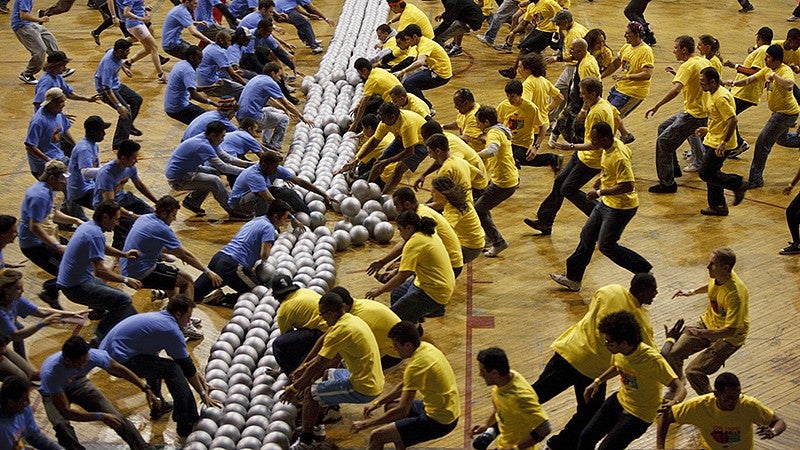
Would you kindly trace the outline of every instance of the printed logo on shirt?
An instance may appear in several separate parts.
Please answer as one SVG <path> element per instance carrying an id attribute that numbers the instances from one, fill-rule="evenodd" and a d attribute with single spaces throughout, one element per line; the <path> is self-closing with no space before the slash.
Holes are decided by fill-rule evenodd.
<path id="1" fill-rule="evenodd" d="M 61 136 L 62 132 L 62 127 L 59 125 L 54 129 L 51 143 L 59 143 L 60 141 Z"/>
<path id="2" fill-rule="evenodd" d="M 618 366 L 618 370 L 620 374 L 621 379 L 621 383 L 625 386 L 631 389 L 638 389 L 639 387 L 637 378 L 635 374 L 623 372 Z"/>
<path id="3" fill-rule="evenodd" d="M 732 444 L 737 443 L 741 441 L 741 431 L 739 427 L 734 427 L 714 426 L 713 430 L 711 431 L 711 435 L 715 442 L 722 444 Z"/>
<path id="4" fill-rule="evenodd" d="M 631 64 L 630 60 L 624 59 L 622 62 L 622 71 L 626 73 L 630 71 L 631 65 Z"/>
<path id="5" fill-rule="evenodd" d="M 533 15 L 533 22 L 536 24 L 538 24 L 543 21 L 544 17 L 542 13 L 540 12 L 538 12 Z"/>
<path id="6" fill-rule="evenodd" d="M 711 307 L 715 314 L 716 314 L 723 318 L 726 317 L 727 312 L 725 308 L 720 307 L 716 299 L 710 299 L 710 303 Z"/>
<path id="7" fill-rule="evenodd" d="M 515 115 L 510 117 L 509 117 L 506 124 L 511 131 L 514 132 L 521 129 L 524 129 L 525 125 L 525 121 L 524 117 L 520 117 Z"/>

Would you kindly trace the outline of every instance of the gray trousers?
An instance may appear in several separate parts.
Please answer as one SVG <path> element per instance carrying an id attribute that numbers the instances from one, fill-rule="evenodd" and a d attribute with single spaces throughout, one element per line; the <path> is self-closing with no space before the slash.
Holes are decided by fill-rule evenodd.
<path id="1" fill-rule="evenodd" d="M 29 362 L 22 356 L 8 346 L 4 355 L 0 356 L 0 378 L 4 379 L 9 376 L 19 376 L 28 379 L 32 376 L 35 370 Z"/>
<path id="2" fill-rule="evenodd" d="M 116 415 L 123 423 L 122 427 L 114 431 L 134 450 L 152 448 L 144 440 L 134 425 L 117 411 L 106 397 L 85 377 L 81 377 L 70 384 L 65 391 L 68 401 L 78 405 L 89 413 L 100 412 Z M 74 429 L 69 421 L 63 417 L 56 407 L 50 396 L 42 395 L 45 411 L 49 420 L 54 428 L 58 442 L 67 450 L 81 450 L 85 448 L 80 443 Z"/>
<path id="3" fill-rule="evenodd" d="M 262 116 L 259 121 L 259 127 L 262 131 L 262 143 L 266 146 L 273 150 L 280 151 L 283 143 L 285 134 L 289 124 L 289 118 L 282 110 L 269 106 L 262 108 Z"/>
<path id="4" fill-rule="evenodd" d="M 765 168 L 767 158 L 776 141 L 779 145 L 790 146 L 787 137 L 788 131 L 792 125 L 798 118 L 798 114 L 792 115 L 777 113 L 772 114 L 760 133 L 756 141 L 748 179 L 751 182 L 763 182 L 763 172 Z"/>
<path id="5" fill-rule="evenodd" d="M 514 14 L 519 9 L 519 4 L 517 0 L 503 0 L 494 14 L 489 24 L 489 26 L 485 34 L 487 41 L 494 43 L 498 32 L 504 23 L 510 23 Z"/>
<path id="6" fill-rule="evenodd" d="M 661 184 L 665 186 L 671 186 L 675 184 L 675 173 L 680 170 L 676 154 L 677 149 L 684 141 L 688 140 L 694 154 L 698 161 L 702 161 L 703 150 L 702 143 L 699 139 L 690 139 L 697 128 L 706 126 L 708 118 L 697 118 L 685 112 L 681 111 L 661 123 L 658 128 L 659 133 L 656 144 L 656 165 L 657 175 Z"/>
<path id="7" fill-rule="evenodd" d="M 167 180 L 170 187 L 176 190 L 187 190 L 191 191 L 184 199 L 185 203 L 196 208 L 200 208 L 206 197 L 210 192 L 224 210 L 230 213 L 232 210 L 228 204 L 229 197 L 229 193 L 219 176 L 200 172 L 192 172 L 184 175 L 184 177 L 178 180 Z"/>
<path id="8" fill-rule="evenodd" d="M 519 185 L 508 188 L 501 188 L 490 182 L 484 192 L 475 202 L 474 206 L 486 236 L 486 240 L 493 245 L 499 245 L 505 243 L 505 240 L 493 221 L 491 213 L 491 209 L 497 206 L 507 199 L 511 197 L 517 189 Z"/>
<path id="9" fill-rule="evenodd" d="M 59 50 L 57 42 L 55 38 L 51 32 L 39 24 L 32 24 L 21 27 L 13 32 L 19 41 L 30 53 L 31 57 L 23 73 L 23 74 L 33 76 L 37 74 L 43 67 L 47 55 Z M 30 12 L 35 14 L 35 11 Z"/>
<path id="10" fill-rule="evenodd" d="M 221 78 L 222 85 L 214 87 L 205 91 L 206 95 L 214 97 L 234 97 L 238 101 L 243 90 L 244 86 L 232 80 L 225 78 Z"/>

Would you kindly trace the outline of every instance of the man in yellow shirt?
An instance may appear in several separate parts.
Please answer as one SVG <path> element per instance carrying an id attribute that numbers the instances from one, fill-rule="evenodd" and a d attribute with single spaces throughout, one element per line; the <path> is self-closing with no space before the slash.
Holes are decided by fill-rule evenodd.
<path id="1" fill-rule="evenodd" d="M 399 322 L 389 332 L 389 337 L 401 358 L 410 360 L 403 373 L 403 380 L 391 392 L 364 408 L 364 420 L 357 421 L 352 424 L 351 431 L 355 433 L 377 425 L 383 425 L 371 432 L 367 450 L 379 450 L 384 448 L 386 444 L 393 443 L 395 448 L 406 448 L 445 436 L 454 430 L 461 414 L 458 389 L 454 372 L 447 359 L 441 351 L 428 342 L 422 342 L 415 326 L 408 322 Z M 385 406 L 384 414 L 372 418 L 372 413 L 381 407 Z M 418 391 L 423 400 L 414 400 Z"/>
<path id="2" fill-rule="evenodd" d="M 554 49 L 558 49 L 560 45 L 559 35 L 555 35 L 556 40 L 552 39 L 559 29 L 552 20 L 562 8 L 556 0 L 532 0 L 527 5 L 525 12 L 517 26 L 513 28 L 502 45 L 496 45 L 495 49 L 506 52 L 511 53 L 516 35 L 523 33 L 530 24 L 534 25 L 526 37 L 522 39 L 518 47 L 520 52 L 514 66 L 499 71 L 502 76 L 509 78 L 515 78 L 520 56 L 530 53 L 539 53 L 549 46 Z"/>
<path id="3" fill-rule="evenodd" d="M 466 195 L 466 201 L 471 204 L 475 204 L 472 195 L 471 188 L 474 177 L 483 176 L 476 168 L 468 163 L 462 158 L 458 156 L 454 156 L 450 154 L 448 138 L 442 134 L 435 134 L 426 139 L 425 143 L 431 157 L 434 161 L 434 165 L 438 166 L 438 176 L 444 176 L 463 189 Z M 414 188 L 418 189 L 422 186 L 425 177 L 421 176 L 414 182 Z M 432 208 L 440 211 L 444 205 L 436 205 L 428 203 Z"/>
<path id="4" fill-rule="evenodd" d="M 488 175 L 483 161 L 474 149 L 458 136 L 454 134 L 444 130 L 440 124 L 434 120 L 430 120 L 423 125 L 421 132 L 423 139 L 427 139 L 435 134 L 442 134 L 447 138 L 449 147 L 449 153 L 463 159 L 476 169 L 473 173 L 471 188 L 471 197 L 474 199 L 479 197 L 488 184 Z M 435 162 L 423 173 L 422 177 L 426 177 L 440 168 L 439 164 Z M 416 181 L 414 186 L 417 187 Z"/>
<path id="5" fill-rule="evenodd" d="M 413 94 L 409 94 L 402 85 L 395 85 L 389 92 L 389 96 L 392 102 L 398 106 L 402 110 L 410 111 L 416 113 L 426 121 L 430 120 L 430 108 L 423 101 Z"/>
<path id="6" fill-rule="evenodd" d="M 472 445 L 473 449 L 486 450 L 499 432 L 497 448 L 513 448 L 524 449 L 533 448 L 549 434 L 551 429 L 547 416 L 539 401 L 536 393 L 523 376 L 516 371 L 511 369 L 506 354 L 502 349 L 494 347 L 479 351 L 477 358 L 479 365 L 479 373 L 488 386 L 492 386 L 491 398 L 494 407 L 492 413 L 483 424 L 473 426 L 471 430 L 474 439 Z"/>
<path id="7" fill-rule="evenodd" d="M 633 273 L 646 273 L 652 269 L 652 265 L 644 258 L 634 251 L 618 244 L 625 227 L 635 215 L 639 204 L 634 184 L 635 180 L 631 163 L 631 150 L 614 137 L 614 130 L 608 123 L 600 122 L 593 125 L 591 129 L 591 142 L 595 147 L 603 149 L 601 164 L 601 177 L 595 185 L 598 189 L 587 194 L 587 199 L 591 201 L 599 199 L 580 233 L 580 241 L 575 251 L 567 260 L 567 271 L 565 275 L 554 273 L 550 275 L 551 279 L 572 291 L 579 291 L 586 268 L 591 260 L 596 245 L 603 254 L 617 264 Z"/>
<path id="8" fill-rule="evenodd" d="M 600 332 L 604 335 L 605 345 L 612 354 L 611 366 L 588 386 L 584 392 L 584 397 L 587 402 L 596 396 L 605 382 L 620 375 L 620 389 L 605 400 L 600 408 L 581 433 L 577 450 L 593 450 L 602 438 L 600 448 L 623 449 L 642 435 L 656 418 L 660 408 L 668 408 L 682 401 L 686 395 L 686 391 L 681 381 L 658 350 L 642 342 L 640 326 L 632 314 L 626 311 L 618 311 L 608 315 L 601 320 L 598 327 Z M 676 392 L 675 397 L 662 403 L 661 393 L 662 386 L 667 386 Z"/>
<path id="9" fill-rule="evenodd" d="M 645 118 L 650 118 L 664 105 L 683 93 L 684 101 L 684 109 L 666 120 L 659 125 L 656 146 L 656 168 L 659 184 L 650 187 L 648 191 L 652 193 L 674 193 L 678 191 L 675 178 L 682 175 L 676 154 L 677 149 L 684 141 L 688 140 L 696 161 L 702 161 L 702 144 L 694 133 L 697 128 L 707 126 L 707 113 L 705 109 L 705 99 L 707 95 L 702 89 L 699 82 L 699 74 L 702 69 L 711 65 L 705 57 L 695 55 L 695 40 L 690 36 L 683 35 L 675 39 L 673 53 L 678 61 L 683 61 L 672 81 L 673 86 L 658 103 L 645 112 Z"/>
<path id="10" fill-rule="evenodd" d="M 374 68 L 368 59 L 364 58 L 359 58 L 355 61 L 354 66 L 364 84 L 363 95 L 357 106 L 353 109 L 354 119 L 351 131 L 357 130 L 363 115 L 368 114 L 375 114 L 382 103 L 390 101 L 389 91 L 394 87 L 402 85 L 396 77 L 386 70 L 381 68 Z"/>
<path id="11" fill-rule="evenodd" d="M 800 107 L 792 92 L 795 87 L 794 78 L 794 73 L 790 67 L 784 63 L 784 50 L 780 45 L 774 44 L 766 49 L 765 66 L 758 72 L 745 78 L 727 82 L 727 86 L 744 86 L 754 83 L 769 83 L 770 87 L 768 94 L 768 105 L 773 114 L 762 129 L 756 141 L 753 158 L 751 163 L 749 177 L 749 188 L 758 188 L 764 185 L 763 175 L 768 155 L 776 142 L 781 145 L 787 145 L 787 134 L 790 128 L 797 120 L 800 113 Z"/>
<path id="12" fill-rule="evenodd" d="M 694 390 L 700 395 L 711 392 L 708 376 L 721 368 L 728 358 L 736 352 L 745 342 L 749 329 L 749 295 L 747 287 L 733 270 L 737 257 L 731 248 L 721 247 L 711 252 L 707 267 L 710 279 L 707 284 L 691 290 L 679 290 L 673 297 L 685 297 L 697 294 L 708 293 L 709 304 L 698 322 L 693 326 L 688 326 L 666 356 L 678 375 L 682 375 L 684 361 L 692 354 L 700 352 L 686 367 L 686 378 Z"/>
<path id="13" fill-rule="evenodd" d="M 294 372 L 293 383 L 286 388 L 281 401 L 294 402 L 302 393 L 302 430 L 299 440 L 289 447 L 293 450 L 313 450 L 314 429 L 322 405 L 331 406 L 343 403 L 361 404 L 373 402 L 383 390 L 384 378 L 380 363 L 380 355 L 377 342 L 372 332 L 363 320 L 344 311 L 344 302 L 336 293 L 327 293 L 319 299 L 319 313 L 329 326 L 318 353 Z M 337 368 L 343 362 L 347 369 Z M 316 382 L 322 376 L 326 375 L 324 381 Z"/>
<path id="14" fill-rule="evenodd" d="M 434 33 L 432 25 L 426 14 L 413 4 L 400 0 L 387 1 L 391 12 L 398 15 L 388 22 L 389 25 L 396 22 L 398 30 L 403 30 L 408 26 L 414 24 L 420 28 L 422 35 L 433 40 Z"/>
<path id="15" fill-rule="evenodd" d="M 608 101 L 618 109 L 622 118 L 626 116 L 639 106 L 649 93 L 654 66 L 654 54 L 652 48 L 642 40 L 644 33 L 643 26 L 639 22 L 633 21 L 627 25 L 624 35 L 626 41 L 613 61 L 602 74 L 603 78 L 610 76 L 617 82 L 608 92 Z M 627 144 L 633 140 L 622 138 L 623 142 Z M 618 69 L 622 69 L 619 74 L 614 74 Z"/>
<path id="16" fill-rule="evenodd" d="M 457 111 L 456 120 L 441 126 L 445 130 L 459 131 L 459 137 L 476 150 L 480 150 L 484 148 L 485 141 L 482 130 L 477 126 L 475 114 L 481 105 L 476 102 L 473 93 L 467 88 L 460 88 L 453 93 L 453 105 Z"/>
<path id="17" fill-rule="evenodd" d="M 298 368 L 319 339 L 328 328 L 327 324 L 318 313 L 319 294 L 313 290 L 302 288 L 294 284 L 288 275 L 276 275 L 271 284 L 273 297 L 280 302 L 276 316 L 281 335 L 272 343 L 273 353 L 283 373 L 291 374 Z"/>
<path id="18" fill-rule="evenodd" d="M 573 40 L 570 44 L 570 52 L 573 58 L 577 63 L 577 67 L 570 82 L 565 105 L 558 116 L 547 145 L 554 149 L 561 134 L 568 142 L 582 142 L 584 135 L 577 116 L 583 106 L 583 100 L 580 96 L 579 85 L 582 79 L 590 77 L 600 78 L 600 70 L 596 59 L 588 50 L 588 44 L 583 38 Z"/>
<path id="19" fill-rule="evenodd" d="M 449 56 L 443 47 L 433 40 L 423 36 L 419 26 L 412 24 L 401 31 L 396 38 L 397 40 L 404 39 L 412 46 L 417 48 L 417 59 L 406 68 L 393 73 L 403 80 L 403 85 L 407 91 L 422 99 L 430 108 L 432 103 L 427 100 L 422 91 L 432 89 L 448 84 L 453 75 L 452 68 Z"/>
<path id="20" fill-rule="evenodd" d="M 736 114 L 734 97 L 726 88 L 720 86 L 720 75 L 714 67 L 705 67 L 700 74 L 700 82 L 704 91 L 709 92 L 710 96 L 707 105 L 709 116 L 708 127 L 696 129 L 697 136 L 704 136 L 703 144 L 705 148 L 705 155 L 700 165 L 699 174 L 702 180 L 707 183 L 707 193 L 708 207 L 701 210 L 701 214 L 715 216 L 728 216 L 728 209 L 724 195 L 724 189 L 728 189 L 734 192 L 733 206 L 738 205 L 743 199 L 748 186 L 740 175 L 723 173 L 721 169 L 728 154 L 736 148 L 735 130 L 738 122 Z"/>
<path id="21" fill-rule="evenodd" d="M 786 423 L 771 410 L 754 397 L 742 395 L 740 381 L 733 373 L 725 372 L 717 377 L 714 383 L 714 392 L 694 398 L 666 409 L 657 420 L 657 449 L 664 449 L 670 423 L 691 424 L 699 428 L 701 436 L 701 448 L 712 450 L 749 450 L 754 448 L 753 424 L 758 425 L 757 432 L 761 439 L 772 439 L 785 431 Z"/>
<path id="22" fill-rule="evenodd" d="M 555 86 L 565 98 L 568 94 L 570 85 L 572 81 L 577 65 L 578 60 L 573 58 L 570 52 L 569 45 L 566 44 L 564 49 L 558 51 L 555 55 L 546 57 L 545 61 L 548 65 L 557 62 L 564 62 L 564 68 L 555 83 Z M 576 39 L 583 39 L 589 30 L 583 25 L 574 21 L 572 13 L 566 9 L 562 9 L 553 17 L 552 22 L 557 25 L 560 38 L 562 43 L 571 43 Z M 552 116 L 554 120 L 558 115 L 561 109 L 554 109 Z"/>

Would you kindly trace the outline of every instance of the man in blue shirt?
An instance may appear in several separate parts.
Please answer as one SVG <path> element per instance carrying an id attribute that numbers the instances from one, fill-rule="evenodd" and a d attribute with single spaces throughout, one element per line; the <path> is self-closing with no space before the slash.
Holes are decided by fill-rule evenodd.
<path id="1" fill-rule="evenodd" d="M 4 379 L 0 391 L 0 442 L 12 449 L 25 447 L 21 441 L 24 439 L 24 443 L 40 450 L 60 450 L 63 448 L 44 435 L 40 430 L 34 419 L 30 403 L 30 397 L 29 393 L 31 384 L 25 377 L 11 376 Z"/>
<path id="2" fill-rule="evenodd" d="M 197 370 L 189 353 L 181 330 L 189 324 L 195 303 L 183 293 L 170 300 L 164 311 L 145 313 L 127 318 L 114 327 L 100 344 L 100 349 L 108 352 L 113 360 L 118 361 L 137 375 L 146 379 L 149 386 L 160 400 L 162 405 L 169 404 L 163 400 L 160 387 L 163 379 L 174 401 L 172 416 L 177 425 L 177 434 L 184 439 L 190 434 L 194 425 L 199 419 L 196 402 L 190 388 L 190 384 L 200 396 L 203 403 L 209 406 L 221 407 L 221 404 L 208 395 L 211 390 L 201 372 Z M 169 358 L 158 356 L 163 350 Z M 153 413 L 161 413 L 159 408 Z"/>
<path id="3" fill-rule="evenodd" d="M 238 175 L 244 169 L 226 162 L 220 157 L 227 158 L 226 152 L 218 152 L 218 146 L 223 141 L 226 131 L 226 127 L 222 122 L 214 121 L 207 125 L 205 133 L 188 139 L 181 143 L 172 153 L 167 163 L 165 174 L 168 184 L 175 190 L 191 190 L 182 202 L 183 206 L 198 215 L 205 215 L 205 211 L 201 206 L 207 195 L 211 193 L 217 202 L 229 215 L 233 221 L 246 218 L 234 212 L 228 205 L 229 192 L 216 173 L 209 173 L 208 168 L 203 167 L 205 163 L 210 163 L 211 167 L 220 173 Z"/>
<path id="4" fill-rule="evenodd" d="M 65 190 L 67 179 L 67 167 L 60 160 L 51 160 L 46 164 L 39 181 L 27 189 L 21 207 L 19 226 L 19 243 L 22 253 L 33 263 L 53 276 L 57 276 L 59 272 L 59 267 L 65 248 L 66 239 L 58 237 L 58 228 L 53 222 L 53 218 L 61 223 L 82 224 L 81 220 L 67 215 L 52 206 L 56 191 L 61 192 Z M 58 299 L 59 295 L 55 277 L 44 282 L 39 298 L 46 303 L 56 309 L 62 309 Z"/>
<path id="5" fill-rule="evenodd" d="M 12 12 L 11 23 L 11 28 L 19 41 L 30 53 L 31 57 L 24 71 L 19 74 L 19 79 L 28 84 L 37 84 L 35 76 L 43 67 L 47 53 L 51 53 L 59 50 L 55 36 L 41 24 L 49 22 L 49 16 L 38 17 L 33 9 L 33 0 L 15 0 Z"/>
<path id="6" fill-rule="evenodd" d="M 67 63 L 71 61 L 63 51 L 57 51 L 47 55 L 47 62 L 43 68 L 44 71 L 36 84 L 33 102 L 34 110 L 38 109 L 45 98 L 46 92 L 51 88 L 56 87 L 61 88 L 67 98 L 71 100 L 90 102 L 97 102 L 100 98 L 99 94 L 90 97 L 86 97 L 75 94 L 73 89 L 64 79 L 64 73 L 67 73 Z"/>
<path id="7" fill-rule="evenodd" d="M 212 122 L 217 121 L 221 122 L 225 127 L 227 132 L 232 132 L 238 129 L 231 121 L 235 115 L 238 105 L 235 99 L 231 98 L 227 98 L 219 100 L 216 110 L 207 111 L 202 113 L 190 122 L 184 132 L 181 138 L 181 142 L 192 137 L 203 134 L 206 130 L 207 126 Z"/>
<path id="8" fill-rule="evenodd" d="M 246 159 L 246 155 L 249 153 L 260 155 L 265 148 L 257 139 L 259 124 L 254 118 L 245 118 L 239 121 L 239 128 L 235 131 L 226 133 L 224 140 L 219 146 L 221 150 L 239 159 Z M 235 180 L 228 179 L 231 185 Z"/>
<path id="9" fill-rule="evenodd" d="M 150 405 L 157 407 L 160 403 L 149 386 L 127 368 L 110 357 L 106 351 L 94 349 L 80 336 L 72 336 L 63 344 L 62 350 L 50 356 L 42 363 L 40 391 L 47 416 L 54 428 L 59 444 L 68 449 L 78 449 L 83 448 L 70 421 L 85 422 L 100 421 L 111 428 L 134 450 L 154 448 L 146 443 L 135 426 L 124 416 L 119 413 L 102 393 L 86 376 L 94 367 L 99 367 L 111 375 L 126 380 L 144 392 Z M 77 404 L 82 410 L 70 407 L 72 403 Z"/>
<path id="10" fill-rule="evenodd" d="M 317 40 L 313 29 L 310 22 L 304 15 L 317 20 L 322 19 L 331 27 L 335 27 L 335 23 L 325 16 L 326 15 L 309 0 L 277 0 L 275 4 L 275 11 L 279 13 L 287 15 L 287 21 L 293 25 L 296 29 L 300 40 L 310 47 L 313 54 L 323 53 L 323 49 L 320 45 L 320 41 Z M 302 12 L 298 11 L 299 7 Z"/>
<path id="11" fill-rule="evenodd" d="M 43 172 L 45 163 L 53 159 L 68 162 L 61 146 L 62 137 L 74 142 L 69 132 L 71 124 L 67 117 L 62 112 L 67 99 L 61 88 L 51 88 L 46 94 L 41 108 L 35 112 L 29 123 L 25 143 L 29 167 L 32 175 L 38 179 Z"/>
<path id="12" fill-rule="evenodd" d="M 113 200 L 120 205 L 121 213 L 119 224 L 115 226 L 112 244 L 113 248 L 122 249 L 128 232 L 139 215 L 153 213 L 153 208 L 131 192 L 124 189 L 126 183 L 130 180 L 138 190 L 154 203 L 158 200 L 139 177 L 137 166 L 140 145 L 128 138 L 120 143 L 116 153 L 118 157 L 100 167 L 96 175 L 93 202 L 95 207 L 103 201 Z"/>
<path id="13" fill-rule="evenodd" d="M 112 149 L 118 148 L 120 143 L 131 136 L 141 136 L 142 132 L 132 124 L 138 115 L 142 102 L 142 98 L 139 94 L 120 82 L 118 70 L 129 71 L 121 65 L 127 57 L 133 44 L 125 39 L 118 39 L 115 43 L 113 48 L 107 51 L 100 62 L 94 76 L 96 90 L 103 101 L 114 109 L 119 115 L 112 144 Z"/>
<path id="14" fill-rule="evenodd" d="M 186 59 L 186 50 L 192 45 L 181 38 L 181 34 L 184 29 L 188 29 L 191 35 L 208 44 L 213 43 L 212 39 L 203 35 L 198 29 L 195 24 L 202 20 L 198 18 L 196 22 L 192 17 L 192 14 L 198 6 L 197 0 L 183 0 L 181 3 L 171 9 L 164 18 L 164 22 L 162 28 L 162 49 L 167 53 L 181 59 Z"/>
<path id="15" fill-rule="evenodd" d="M 219 32 L 224 32 L 231 35 L 238 24 L 238 20 L 229 10 L 226 4 L 219 0 L 199 0 L 197 4 L 194 17 L 198 24 L 198 29 L 203 35 L 209 39 L 215 39 Z M 215 8 L 226 19 L 230 28 L 222 27 L 216 23 L 213 12 Z"/>
<path id="16" fill-rule="evenodd" d="M 231 42 L 230 34 L 224 33 L 218 33 L 215 39 L 215 43 L 206 46 L 203 50 L 203 56 L 200 64 L 197 69 L 197 82 L 202 85 L 215 86 L 207 91 L 208 96 L 223 97 L 231 96 L 238 99 L 247 81 L 238 74 L 233 68 L 226 51 Z M 222 84 L 215 84 L 220 80 Z"/>
<path id="17" fill-rule="evenodd" d="M 74 146 L 68 166 L 68 172 L 66 198 L 76 209 L 82 207 L 93 209 L 94 179 L 99 169 L 99 147 L 98 143 L 104 141 L 106 130 L 112 125 L 96 115 L 88 117 L 84 122 L 85 137 Z M 77 217 L 84 221 L 88 221 L 81 208 L 80 213 Z"/>
<path id="18" fill-rule="evenodd" d="M 197 46 L 189 45 L 184 52 L 184 60 L 176 63 L 169 75 L 164 97 L 164 111 L 170 117 L 188 125 L 196 118 L 207 111 L 206 110 L 190 102 L 190 98 L 202 104 L 219 105 L 210 98 L 199 94 L 213 86 L 198 86 L 196 82 L 196 70 L 202 59 L 202 52 Z"/>
<path id="19" fill-rule="evenodd" d="M 140 254 L 135 249 L 123 252 L 106 244 L 104 232 L 110 232 L 119 222 L 120 214 L 120 206 L 112 200 L 106 200 L 95 207 L 93 219 L 80 225 L 73 235 L 64 252 L 58 271 L 57 285 L 70 301 L 92 308 L 94 317 L 102 316 L 96 328 L 94 341 L 99 343 L 103 336 L 117 323 L 123 319 L 136 313 L 130 296 L 122 291 L 106 284 L 102 280 L 124 284 L 135 291 L 142 287 L 139 280 L 114 273 L 103 261 L 107 252 L 111 257 L 128 258 L 136 258 Z"/>
<path id="20" fill-rule="evenodd" d="M 289 207 L 284 201 L 273 201 L 264 216 L 258 216 L 243 225 L 231 241 L 213 256 L 208 267 L 223 278 L 223 286 L 228 286 L 236 291 L 236 294 L 224 295 L 221 290 L 217 290 L 216 295 L 208 298 L 207 303 L 212 304 L 224 299 L 224 304 L 233 304 L 240 294 L 251 291 L 259 282 L 254 273 L 254 266 L 258 260 L 266 261 L 270 255 L 271 249 L 281 226 L 289 220 L 290 214 Z M 209 277 L 204 272 L 195 282 L 195 294 L 194 301 L 199 304 L 215 287 Z"/>

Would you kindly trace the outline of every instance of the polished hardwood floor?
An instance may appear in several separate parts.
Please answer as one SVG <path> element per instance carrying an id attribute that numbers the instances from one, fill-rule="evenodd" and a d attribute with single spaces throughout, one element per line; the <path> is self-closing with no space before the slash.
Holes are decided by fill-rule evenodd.
<path id="1" fill-rule="evenodd" d="M 681 108 L 681 99 L 673 100 L 647 121 L 643 113 L 669 90 L 671 77 L 663 68 L 677 64 L 672 53 L 672 40 L 676 35 L 712 33 L 721 40 L 723 58 L 742 62 L 758 28 L 769 25 L 780 39 L 793 24 L 785 22 L 795 2 L 771 0 L 755 2 L 755 13 L 741 14 L 735 1 L 698 3 L 681 0 L 664 0 L 650 3 L 647 13 L 659 41 L 651 95 L 625 122 L 638 138 L 632 145 L 640 208 L 620 240 L 653 262 L 660 292 L 649 312 L 660 343 L 663 339 L 662 325 L 698 317 L 706 306 L 704 297 L 670 299 L 679 288 L 695 288 L 708 280 L 705 267 L 710 249 L 730 245 L 738 255 L 737 272 L 749 287 L 751 331 L 746 345 L 729 360 L 724 369 L 740 375 L 745 393 L 758 397 L 788 422 L 789 430 L 772 442 L 757 441 L 757 448 L 791 449 L 800 446 L 800 382 L 797 315 L 800 308 L 800 257 L 777 255 L 789 238 L 783 213 L 790 199 L 781 192 L 798 168 L 798 149 L 775 146 L 768 161 L 763 188 L 747 192 L 747 199 L 726 217 L 705 217 L 697 212 L 705 205 L 705 185 L 695 173 L 684 173 L 678 194 L 655 196 L 646 191 L 655 181 L 654 145 L 658 124 Z M 534 216 L 536 208 L 549 191 L 553 175 L 546 169 L 524 168 L 520 190 L 493 213 L 511 247 L 495 259 L 479 257 L 461 277 L 446 316 L 426 322 L 426 336 L 444 350 L 457 374 L 464 413 L 455 432 L 431 444 L 428 448 L 467 449 L 469 426 L 482 422 L 491 410 L 489 390 L 477 375 L 476 351 L 496 345 L 507 350 L 513 366 L 533 382 L 551 356 L 550 342 L 583 315 L 594 290 L 609 283 L 628 284 L 631 275 L 597 252 L 587 271 L 581 293 L 567 292 L 549 280 L 548 273 L 564 271 L 566 257 L 574 250 L 585 217 L 570 204 L 564 203 L 551 237 L 534 236 L 521 219 Z M 0 37 L 5 44 L 0 50 L 0 140 L 5 156 L 0 162 L 0 182 L 3 188 L 0 212 L 17 215 L 24 191 L 33 181 L 28 171 L 23 142 L 31 110 L 33 88 L 16 80 L 29 55 L 13 36 L 6 18 Z M 179 140 L 184 127 L 162 113 L 163 86 L 156 84 L 154 71 L 146 59 L 134 65 L 134 77 L 123 81 L 145 97 L 137 127 L 144 131 L 139 172 L 156 196 L 171 193 L 162 174 L 166 159 Z M 430 92 L 440 121 L 449 122 L 456 116 L 450 97 L 457 87 L 472 88 L 479 103 L 496 104 L 503 100 L 503 82 L 496 70 L 508 66 L 514 56 L 497 53 L 480 43 L 473 33 L 464 39 L 465 55 L 452 58 L 455 76 L 448 85 Z M 102 54 L 120 35 L 117 29 L 102 34 L 103 46 L 97 47 L 88 34 L 102 19 L 79 0 L 70 12 L 53 18 L 48 25 L 78 72 L 68 80 L 79 95 L 93 93 L 93 72 Z M 226 214 L 212 202 L 207 202 L 208 219 L 193 218 L 183 210 L 173 225 L 184 245 L 206 262 L 235 232 L 241 224 L 220 221 Z M 171 445 L 176 439 L 174 424 L 166 418 L 151 424 L 143 396 L 131 385 L 102 373 L 91 376 L 122 412 L 130 417 L 152 443 Z M 578 23 L 604 29 L 614 52 L 624 43 L 624 0 L 573 1 L 571 8 Z M 337 254 L 338 282 L 360 296 L 377 283 L 363 273 L 369 262 L 388 249 L 370 244 Z M 202 366 L 219 331 L 231 315 L 228 309 L 200 305 L 195 314 L 204 319 L 205 340 L 189 345 L 197 362 Z M 71 330 L 47 327 L 26 341 L 30 359 L 37 366 L 60 346 Z M 328 427 L 329 438 L 348 448 L 365 448 L 367 434 L 350 435 L 349 425 L 360 413 L 361 407 L 346 406 L 344 423 Z M 77 116 L 73 136 L 80 139 L 83 119 L 95 113 L 112 122 L 116 114 L 106 105 L 68 102 L 66 112 Z M 108 448 L 121 442 L 110 429 L 91 424 L 77 424 L 80 437 L 94 448 Z M 740 130 L 752 146 L 769 113 L 764 102 L 740 116 Z M 574 411 L 574 395 L 568 391 L 545 405 L 555 430 L 560 428 Z M 671 448 L 697 448 L 699 436 L 692 427 L 673 428 L 669 442 Z M 32 299 L 47 275 L 30 263 L 24 268 L 26 292 Z M 299 70 L 312 75 L 320 59 L 303 47 L 297 54 Z M 725 163 L 725 170 L 747 175 L 753 150 Z M 131 292 L 139 312 L 157 309 L 147 291 Z M 162 0 L 152 3 L 157 39 L 163 18 L 172 5 Z M 48 435 L 54 436 L 36 394 L 32 395 L 38 422 Z M 442 10 L 440 2 L 413 0 L 432 18 Z M 655 431 L 653 426 L 632 448 L 654 448 Z M 325 0 L 316 2 L 331 17 L 338 17 L 340 2 Z M 5 248 L 6 261 L 23 259 L 15 243 Z M 326 44 L 332 29 L 317 21 L 313 26 Z M 101 161 L 112 159 L 109 141 L 102 144 Z M 299 44 L 293 29 L 287 26 L 286 40 Z M 562 69 L 557 63 L 548 71 L 553 82 Z M 393 384 L 401 379 L 397 369 L 387 379 Z M 327 216 L 331 225 L 341 217 L 331 211 Z M 723 79 L 733 78 L 733 70 L 725 69 Z M 34 8 L 47 6 L 46 0 L 36 0 Z M 83 329 L 80 333 L 89 338 L 92 329 Z"/>

